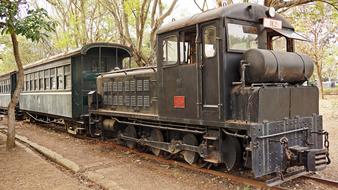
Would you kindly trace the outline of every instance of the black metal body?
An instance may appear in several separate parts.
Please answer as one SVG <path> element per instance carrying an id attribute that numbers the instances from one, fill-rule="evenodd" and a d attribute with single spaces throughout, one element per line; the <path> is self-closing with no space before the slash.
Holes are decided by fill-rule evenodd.
<path id="1" fill-rule="evenodd" d="M 294 166 L 302 166 L 310 172 L 323 168 L 329 161 L 323 142 L 322 120 L 318 112 L 318 88 L 313 86 L 299 86 L 312 74 L 311 67 L 303 66 L 303 72 L 299 70 L 299 64 L 311 65 L 311 61 L 297 61 L 293 58 L 293 39 L 286 37 L 285 45 L 287 52 L 281 54 L 287 58 L 282 65 L 294 76 L 289 76 L 285 72 L 279 80 L 246 80 L 247 71 L 255 74 L 255 70 L 246 70 L 253 62 L 252 58 L 244 58 L 243 53 L 247 50 L 233 49 L 230 34 L 235 27 L 244 25 L 253 28 L 245 31 L 256 33 L 256 49 L 272 49 L 270 36 L 277 35 L 283 36 L 284 32 L 276 33 L 277 30 L 264 27 L 262 23 L 267 11 L 267 7 L 251 4 L 238 4 L 213 10 L 163 26 L 158 32 L 157 41 L 157 67 L 115 71 L 103 74 L 97 80 L 97 91 L 90 93 L 90 125 L 108 131 L 115 132 L 119 138 L 129 142 L 128 146 L 137 143 L 174 154 L 182 153 L 188 162 L 195 161 L 187 156 L 187 151 L 198 154 L 205 161 L 218 164 L 224 163 L 230 170 L 241 161 L 244 166 L 252 169 L 256 177 L 277 173 L 281 173 Z M 292 27 L 280 14 L 273 18 L 281 22 L 282 30 L 293 31 Z M 152 135 L 155 128 L 159 129 L 164 136 L 157 136 L 157 142 Z M 187 140 L 189 134 L 194 134 L 195 139 Z M 128 125 L 129 132 L 122 133 Z M 277 57 L 277 63 L 282 61 Z"/>

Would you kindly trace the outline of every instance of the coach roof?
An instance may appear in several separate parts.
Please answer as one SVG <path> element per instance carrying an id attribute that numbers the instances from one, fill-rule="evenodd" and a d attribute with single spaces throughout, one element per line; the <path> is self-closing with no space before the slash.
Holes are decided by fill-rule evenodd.
<path id="1" fill-rule="evenodd" d="M 159 29 L 158 34 L 160 34 L 176 30 L 177 29 L 205 22 L 216 19 L 225 17 L 231 19 L 243 20 L 253 22 L 260 22 L 260 19 L 267 17 L 266 12 L 268 9 L 268 7 L 256 4 L 244 3 L 235 4 L 224 7 L 214 9 L 201 13 L 194 15 L 194 16 L 174 21 L 163 26 Z M 292 25 L 288 21 L 278 14 L 273 19 L 276 19 L 282 21 L 282 26 L 293 30 Z"/>
<path id="2" fill-rule="evenodd" d="M 122 51 L 123 51 L 123 55 L 126 57 L 130 57 L 132 56 L 132 52 L 131 49 L 126 46 L 120 45 L 121 44 L 109 43 L 89 43 L 91 44 L 87 44 L 80 48 L 79 48 L 63 53 L 52 56 L 38 61 L 25 66 L 24 65 L 24 69 L 27 69 L 46 64 L 54 61 L 72 57 L 80 55 L 85 55 L 90 49 L 97 48 L 103 48 L 118 49 Z"/>

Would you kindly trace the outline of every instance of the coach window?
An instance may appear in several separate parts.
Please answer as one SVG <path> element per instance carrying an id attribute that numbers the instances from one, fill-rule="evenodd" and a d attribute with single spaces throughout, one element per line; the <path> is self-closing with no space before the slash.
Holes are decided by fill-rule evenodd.
<path id="1" fill-rule="evenodd" d="M 26 76 L 26 91 L 29 91 L 30 87 L 29 79 L 29 75 L 27 73 Z"/>
<path id="2" fill-rule="evenodd" d="M 192 64 L 196 63 L 196 42 L 195 44 L 196 36 L 196 31 L 195 29 L 193 30 L 185 31 L 181 33 L 180 34 L 180 57 L 180 64 Z"/>
<path id="3" fill-rule="evenodd" d="M 208 58 L 214 57 L 216 54 L 216 27 L 214 26 L 208 26 L 210 27 L 206 27 L 203 32 L 204 54 L 205 57 Z"/>
<path id="4" fill-rule="evenodd" d="M 34 80 L 34 75 L 32 72 L 30 75 L 30 91 L 33 91 L 34 87 L 33 85 L 35 84 L 33 84 Z"/>
<path id="5" fill-rule="evenodd" d="M 64 71 L 63 69 L 65 68 L 61 67 L 58 67 L 57 70 L 57 89 L 64 89 L 64 80 L 63 75 Z"/>
<path id="6" fill-rule="evenodd" d="M 2 84 L 2 92 L 5 93 L 6 93 L 6 88 L 5 81 L 3 81 Z"/>
<path id="7" fill-rule="evenodd" d="M 49 90 L 50 88 L 50 70 L 48 69 L 44 71 L 44 88 L 45 90 Z"/>
<path id="8" fill-rule="evenodd" d="M 44 90 L 44 71 L 40 71 L 39 74 L 39 90 Z"/>
<path id="9" fill-rule="evenodd" d="M 8 91 L 7 79 L 6 81 L 5 79 L 4 84 L 4 93 L 7 93 Z"/>
<path id="10" fill-rule="evenodd" d="M 51 85 L 51 89 L 57 89 L 57 85 L 56 76 L 55 77 L 56 71 L 55 70 L 57 69 L 53 68 L 50 70 L 50 79 L 51 83 L 50 81 Z"/>
<path id="11" fill-rule="evenodd" d="M 26 89 L 27 87 L 26 80 L 27 82 L 27 75 L 24 75 L 24 86 L 23 91 L 24 91 L 28 90 Z"/>
<path id="12" fill-rule="evenodd" d="M 65 73 L 64 75 L 65 89 L 71 89 L 71 74 L 70 76 L 71 72 L 70 65 L 66 65 L 64 68 Z"/>
<path id="13" fill-rule="evenodd" d="M 175 36 L 169 36 L 163 40 L 163 65 L 172 65 L 177 63 L 178 57 L 178 52 L 177 37 Z"/>
<path id="14" fill-rule="evenodd" d="M 34 90 L 37 91 L 39 90 L 39 81 L 38 83 L 39 77 L 39 72 L 36 72 L 35 75 L 34 86 Z"/>
<path id="15" fill-rule="evenodd" d="M 7 82 L 7 93 L 10 93 L 10 83 L 8 79 Z"/>

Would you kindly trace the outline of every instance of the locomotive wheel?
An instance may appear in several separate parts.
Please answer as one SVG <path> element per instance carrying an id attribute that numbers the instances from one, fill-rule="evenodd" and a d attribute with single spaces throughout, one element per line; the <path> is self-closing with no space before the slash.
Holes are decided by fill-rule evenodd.
<path id="1" fill-rule="evenodd" d="M 198 155 L 196 152 L 188 151 L 186 150 L 182 152 L 182 156 L 183 154 L 184 159 L 187 163 L 191 164 L 195 163 L 198 159 L 199 156 Z M 194 146 L 198 145 L 198 142 L 196 137 L 194 137 L 196 136 L 192 134 L 188 134 L 183 137 L 183 143 L 189 145 L 196 145 Z"/>
<path id="2" fill-rule="evenodd" d="M 153 129 L 152 131 L 151 129 L 151 134 L 149 138 L 149 140 L 154 141 L 164 142 L 163 141 L 163 136 L 161 130 L 157 129 Z M 153 148 L 152 146 L 151 150 L 154 155 L 159 156 L 161 154 L 161 150 L 156 148 Z"/>
<path id="3" fill-rule="evenodd" d="M 226 136 L 226 138 L 223 144 L 226 146 L 223 146 L 222 151 L 223 156 L 225 164 L 226 170 L 229 171 L 238 167 L 241 159 L 241 152 L 240 143 L 237 138 L 230 136 Z"/>
<path id="4" fill-rule="evenodd" d="M 137 136 L 136 130 L 134 126 L 132 125 L 128 125 L 128 127 L 124 130 L 123 135 L 126 136 L 136 138 Z M 126 141 L 126 146 L 130 148 L 135 148 L 136 144 L 136 142 L 128 141 Z"/>

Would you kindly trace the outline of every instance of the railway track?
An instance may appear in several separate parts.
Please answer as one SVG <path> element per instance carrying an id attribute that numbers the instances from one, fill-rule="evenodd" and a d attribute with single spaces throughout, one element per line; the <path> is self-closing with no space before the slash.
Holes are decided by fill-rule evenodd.
<path id="1" fill-rule="evenodd" d="M 120 151 L 127 152 L 127 151 L 136 155 L 143 159 L 150 160 L 163 164 L 173 166 L 180 167 L 184 169 L 210 175 L 217 177 L 224 178 L 235 183 L 240 184 L 246 185 L 260 189 L 282 190 L 289 189 L 284 187 L 278 186 L 268 186 L 266 182 L 250 178 L 240 176 L 229 173 L 203 168 L 197 165 L 191 165 L 175 160 L 168 159 L 150 154 L 146 152 L 141 152 L 136 149 L 131 149 L 122 145 L 117 144 L 113 141 L 102 141 L 98 138 L 94 138 L 81 136 L 76 136 L 76 137 L 84 140 L 93 141 L 97 143 L 100 143 L 111 146 L 113 148 Z M 301 176 L 301 178 L 308 179 L 315 181 L 319 183 L 328 185 L 334 187 L 338 188 L 338 182 L 330 180 L 320 178 L 312 176 Z M 59 125 L 56 127 L 52 127 L 46 124 L 42 124 L 34 123 L 38 126 L 48 127 L 54 131 L 60 133 L 65 133 L 69 135 L 74 136 L 66 132 L 66 130 Z"/>
<path id="2" fill-rule="evenodd" d="M 338 189 L 338 181 L 326 179 L 318 177 L 308 175 L 300 177 L 306 180 L 309 179 L 307 180 L 312 180 L 322 184 L 329 185 L 327 186 L 333 187 L 337 189 Z"/>

